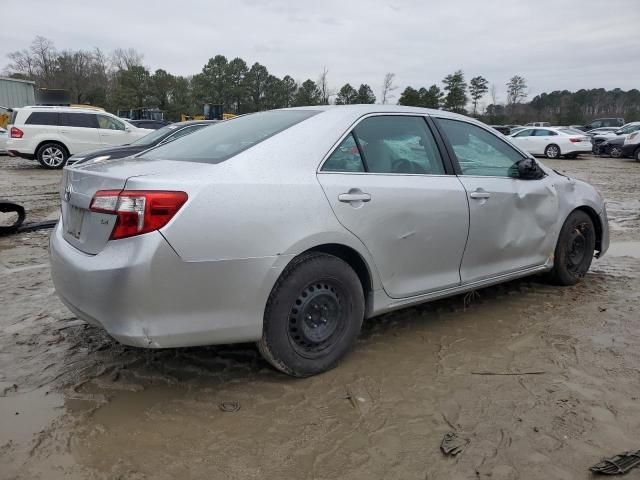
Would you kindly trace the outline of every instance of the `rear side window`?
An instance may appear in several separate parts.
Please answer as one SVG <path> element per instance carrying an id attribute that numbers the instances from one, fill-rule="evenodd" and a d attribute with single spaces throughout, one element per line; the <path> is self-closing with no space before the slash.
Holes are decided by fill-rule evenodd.
<path id="1" fill-rule="evenodd" d="M 538 129 L 537 131 L 536 129 L 534 136 L 552 136 L 557 135 L 557 133 L 549 130 L 543 129 Z"/>
<path id="2" fill-rule="evenodd" d="M 92 128 L 98 128 L 97 118 L 95 114 L 81 113 L 60 113 L 61 119 L 60 125 L 65 126 L 71 127 Z"/>
<path id="3" fill-rule="evenodd" d="M 275 110 L 255 113 L 220 122 L 149 151 L 142 158 L 197 162 L 214 164 L 222 162 L 295 125 L 319 113 L 315 110 Z"/>
<path id="4" fill-rule="evenodd" d="M 322 171 L 339 172 L 364 172 L 365 170 L 359 150 L 354 138 L 353 133 L 350 133 L 342 142 L 331 154 L 322 167 Z"/>
<path id="5" fill-rule="evenodd" d="M 59 112 L 32 112 L 29 116 L 25 122 L 25 124 L 32 125 L 48 125 L 55 126 L 59 125 Z"/>
<path id="6" fill-rule="evenodd" d="M 530 129 L 525 129 L 527 130 L 523 130 L 514 135 L 514 137 L 526 137 L 531 136 L 534 134 L 534 130 Z"/>
<path id="7" fill-rule="evenodd" d="M 354 134 L 357 139 L 362 150 L 367 171 L 375 173 L 444 174 L 444 167 L 434 139 L 423 117 L 405 116 L 377 116 L 364 119 L 355 127 Z"/>

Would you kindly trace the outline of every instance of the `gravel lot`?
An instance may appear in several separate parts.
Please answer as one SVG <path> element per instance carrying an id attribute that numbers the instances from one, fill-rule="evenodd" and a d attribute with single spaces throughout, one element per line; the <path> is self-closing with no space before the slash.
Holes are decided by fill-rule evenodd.
<path id="1" fill-rule="evenodd" d="M 367 322 L 355 350 L 340 367 L 326 374 L 305 380 L 287 378 L 268 367 L 252 345 L 150 351 L 120 346 L 99 330 L 76 319 L 57 300 L 50 279 L 47 254 L 48 231 L 0 237 L 0 478 L 145 479 L 202 478 L 247 479 L 468 479 L 589 479 L 588 467 L 606 456 L 640 447 L 640 189 L 640 165 L 628 159 L 585 158 L 544 162 L 556 169 L 592 182 L 607 198 L 613 243 L 610 254 L 595 262 L 586 280 L 572 288 L 550 287 L 541 278 L 526 279 L 382 316 Z M 35 162 L 0 157 L 0 195 L 26 205 L 30 221 L 56 217 L 59 172 L 42 170 Z M 457 457 L 445 457 L 438 448 L 444 434 L 452 430 L 470 442 Z M 241 407 L 236 411 L 223 411 L 220 405 Z M 627 477 L 640 478 L 637 470 Z"/>

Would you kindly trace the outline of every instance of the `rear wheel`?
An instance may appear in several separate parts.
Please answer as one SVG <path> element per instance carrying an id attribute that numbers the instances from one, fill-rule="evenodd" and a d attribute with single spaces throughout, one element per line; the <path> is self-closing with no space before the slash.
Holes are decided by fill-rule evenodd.
<path id="1" fill-rule="evenodd" d="M 561 230 L 555 251 L 554 260 L 554 265 L 551 275 L 553 282 L 559 285 L 574 285 L 588 272 L 594 254 L 596 237 L 594 225 L 588 214 L 580 210 L 576 210 L 569 215 Z"/>
<path id="2" fill-rule="evenodd" d="M 545 149 L 544 153 L 547 158 L 551 159 L 555 159 L 559 158 L 561 153 L 560 149 L 557 145 L 553 144 L 549 144 Z"/>
<path id="3" fill-rule="evenodd" d="M 364 296 L 362 286 L 356 273 L 346 262 L 334 256 L 322 253 L 310 253 L 297 258 L 285 270 L 271 292 L 265 311 L 263 334 L 257 346 L 265 359 L 280 371 L 296 377 L 305 377 L 332 369 L 352 347 L 360 331 L 364 314 Z"/>
<path id="4" fill-rule="evenodd" d="M 69 155 L 64 147 L 58 143 L 50 142 L 42 145 L 38 150 L 36 154 L 36 157 L 41 166 L 48 169 L 60 169 L 65 165 Z"/>
<path id="5" fill-rule="evenodd" d="M 637 162 L 640 162 L 640 148 L 637 148 L 635 152 L 634 157 Z"/>

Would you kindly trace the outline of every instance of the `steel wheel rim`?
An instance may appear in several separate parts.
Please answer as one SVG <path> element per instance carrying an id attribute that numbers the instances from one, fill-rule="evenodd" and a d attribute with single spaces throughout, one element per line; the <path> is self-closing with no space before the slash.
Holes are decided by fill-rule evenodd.
<path id="1" fill-rule="evenodd" d="M 56 167 L 62 164 L 64 160 L 64 155 L 61 149 L 56 147 L 47 147 L 42 154 L 42 160 L 47 166 Z"/>
<path id="2" fill-rule="evenodd" d="M 294 302 L 289 312 L 288 329 L 288 337 L 295 351 L 302 356 L 309 358 L 318 357 L 338 339 L 342 336 L 346 325 L 346 312 L 340 285 L 333 281 L 325 280 L 309 284 L 302 290 Z"/>
<path id="3" fill-rule="evenodd" d="M 621 149 L 615 147 L 611 149 L 610 154 L 611 156 L 615 158 L 619 158 L 621 155 Z"/>
<path id="4" fill-rule="evenodd" d="M 569 271 L 573 273 L 577 273 L 579 268 L 584 262 L 585 259 L 588 254 L 587 249 L 587 240 L 586 236 L 589 231 L 589 227 L 585 222 L 580 224 L 576 225 L 570 234 L 567 253 L 566 264 Z"/>

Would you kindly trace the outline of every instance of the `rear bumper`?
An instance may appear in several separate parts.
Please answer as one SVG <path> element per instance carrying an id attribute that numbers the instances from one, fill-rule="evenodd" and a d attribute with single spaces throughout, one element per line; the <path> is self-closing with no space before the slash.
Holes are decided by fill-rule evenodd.
<path id="1" fill-rule="evenodd" d="M 51 270 L 55 288 L 62 301 L 81 319 L 103 328 L 119 342 L 130 345 L 151 348 L 177 347 L 253 341 L 261 338 L 264 308 L 272 286 L 280 271 L 275 265 L 281 261 L 281 257 L 270 257 L 200 262 L 183 262 L 158 231 L 122 240 L 112 241 L 97 255 L 86 255 L 63 239 L 61 221 L 52 234 L 50 242 Z"/>
<path id="2" fill-rule="evenodd" d="M 562 155 L 584 154 L 591 153 L 593 149 L 591 145 L 588 146 L 571 148 L 570 148 L 566 151 L 562 150 Z"/>
<path id="3" fill-rule="evenodd" d="M 597 256 L 597 258 L 604 256 L 608 249 L 610 244 L 610 237 L 608 219 L 607 210 L 605 205 L 599 215 L 602 228 L 602 232 L 600 246 Z"/>
<path id="4" fill-rule="evenodd" d="M 11 150 L 7 150 L 8 155 L 14 157 L 19 157 L 31 160 L 35 160 L 35 155 L 31 153 L 20 152 L 20 151 L 13 149 L 9 149 Z"/>

